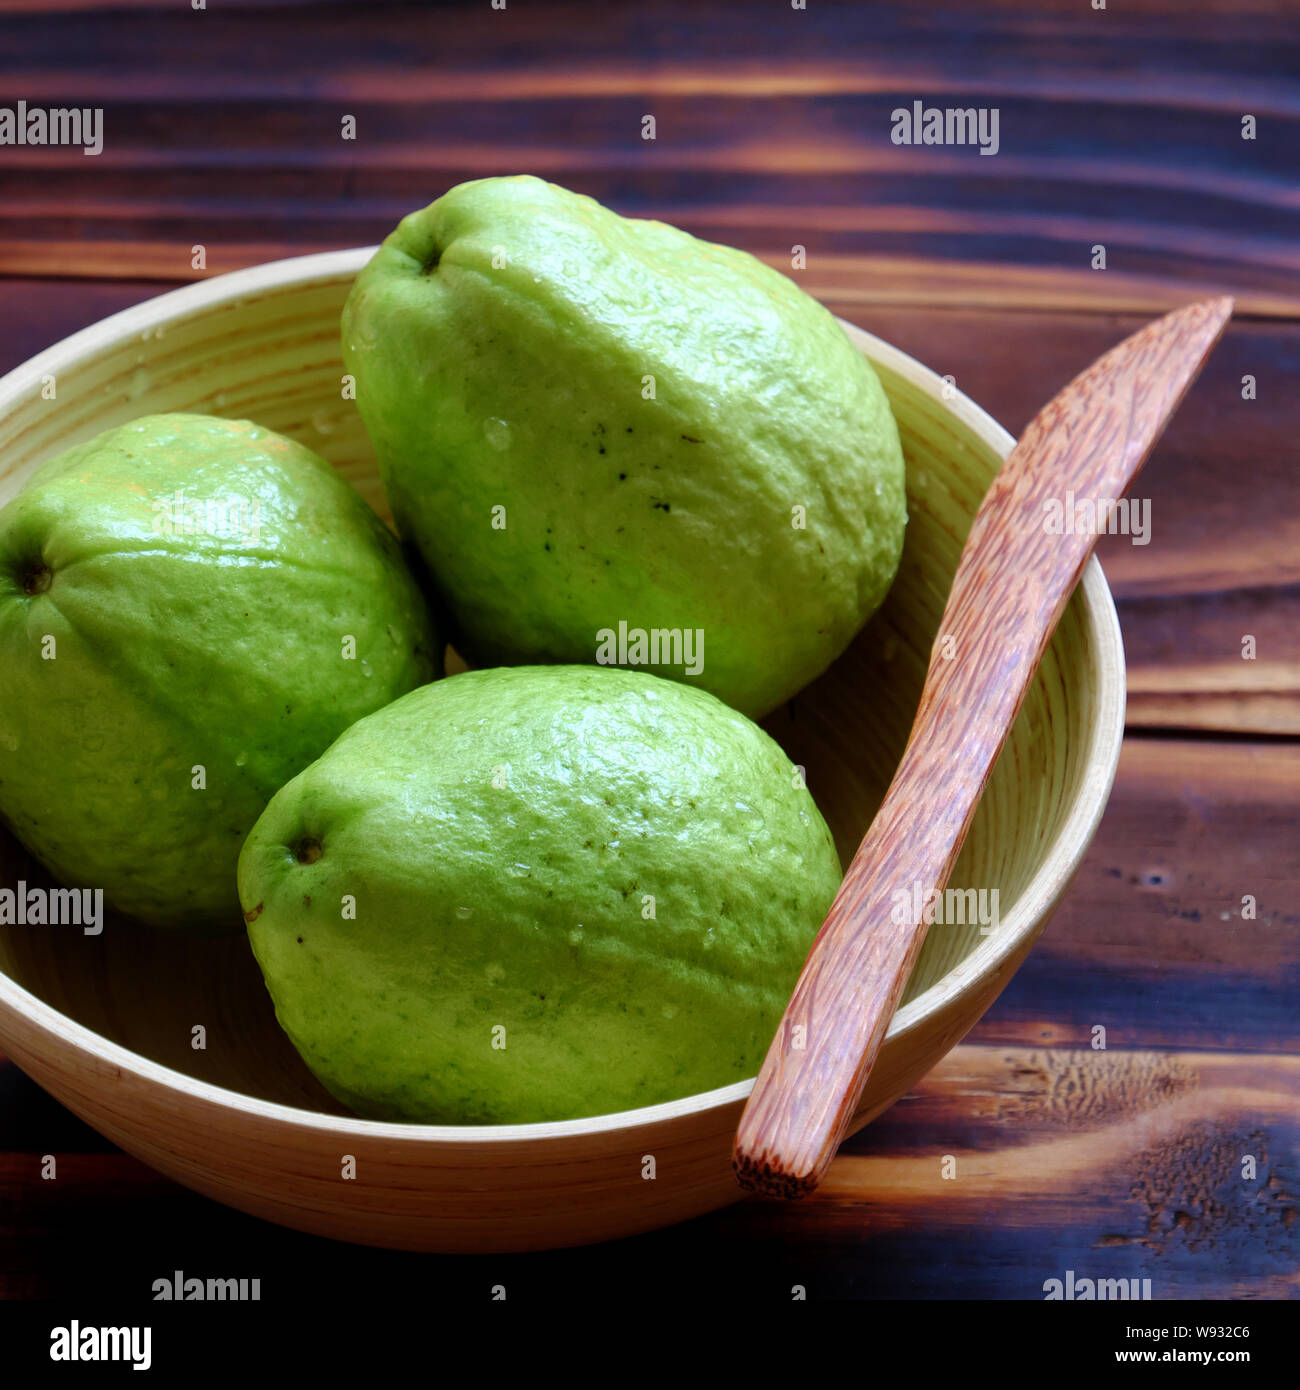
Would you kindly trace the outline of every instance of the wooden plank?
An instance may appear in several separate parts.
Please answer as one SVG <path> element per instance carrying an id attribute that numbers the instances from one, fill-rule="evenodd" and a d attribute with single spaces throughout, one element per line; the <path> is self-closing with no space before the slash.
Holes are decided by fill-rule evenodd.
<path id="1" fill-rule="evenodd" d="M 596 1299 L 652 1296 L 671 1266 L 676 1297 L 715 1293 L 789 1299 L 792 1283 L 806 1284 L 811 1297 L 1041 1297 L 1044 1280 L 1054 1277 L 1152 1278 L 1155 1298 L 1295 1296 L 1299 1222 L 1300 1061 L 1291 1056 L 964 1047 L 957 1048 L 910 1096 L 847 1145 L 818 1194 L 798 1204 L 755 1202 L 638 1240 L 537 1257 L 419 1258 L 421 1287 L 440 1298 L 486 1297 L 492 1283 L 505 1282 L 510 1297 L 545 1299 L 556 1284 Z M 0 1198 L 9 1216 L 0 1231 L 0 1297 L 66 1296 L 113 1286 L 129 1298 L 147 1298 L 152 1281 L 180 1268 L 192 1274 L 262 1278 L 264 1299 L 311 1295 L 346 1280 L 392 1278 L 413 1259 L 314 1239 L 264 1225 L 188 1194 L 124 1155 L 57 1151 L 57 1178 L 44 1181 L 39 1151 L 0 1154 Z M 87 1243 L 83 1226 L 93 1213 L 97 1239 Z"/>
<path id="2" fill-rule="evenodd" d="M 1103 277 L 1090 272 L 975 262 L 959 263 L 900 256 L 815 257 L 803 284 L 814 297 L 840 305 L 846 316 L 860 318 L 864 308 L 875 305 L 970 307 L 994 312 L 1047 310 L 1074 314 L 1155 316 L 1196 298 L 1233 294 L 1244 317 L 1286 320 L 1300 319 L 1300 294 L 1266 284 L 1256 289 L 1231 276 L 1191 275 L 1174 282 L 1162 276 L 1112 272 Z M 191 221 L 188 231 L 169 241 L 0 240 L 0 277 L 68 277 L 184 282 L 290 256 L 377 243 L 396 224 L 396 217 L 344 236 L 320 234 L 319 240 L 204 242 L 209 233 Z M 198 273 L 191 268 L 192 247 L 205 246 L 206 269 Z M 789 255 L 760 254 L 760 258 L 788 270 Z M 428 198 L 416 193 L 403 207 L 409 211 Z"/>
<path id="3" fill-rule="evenodd" d="M 1277 583 L 1197 594 L 1126 598 L 1121 592 L 1119 609 L 1128 655 L 1128 722 L 1131 727 L 1300 736 L 1300 584 Z"/>
<path id="4" fill-rule="evenodd" d="M 134 11 L 171 12 L 172 0 L 0 0 L 0 15 L 30 16 L 74 12 L 88 17 L 102 11 Z M 1193 31 L 1199 20 L 1248 15 L 1253 21 L 1284 20 L 1288 13 L 1288 0 L 1179 0 L 1178 15 Z M 1025 0 L 985 0 L 980 10 L 1011 17 L 1027 28 L 1039 29 L 1058 20 L 1077 19 L 1078 10 L 1075 0 L 1036 0 L 1027 11 Z M 1130 31 L 1146 22 L 1167 19 L 1170 0 L 1130 0 L 1122 11 L 1117 11 L 1114 22 Z M 278 0 L 223 0 L 223 12 L 242 13 L 267 10 Z M 350 7 L 354 0 L 311 0 L 316 11 Z M 695 14 L 725 12 L 726 4 L 712 3 L 700 4 L 692 2 L 688 9 Z M 858 0 L 822 0 L 821 10 L 854 9 Z M 572 3 L 539 5 L 534 7 L 563 12 L 574 18 L 581 17 Z M 396 7 L 395 0 L 371 0 L 370 13 L 390 11 Z M 644 14 L 658 20 L 673 6 L 659 4 L 645 6 Z M 930 13 L 961 19 L 961 11 L 955 8 L 950 4 L 937 6 Z"/>
<path id="5" fill-rule="evenodd" d="M 1295 831 L 1300 822 L 1300 743 L 1130 737 L 1125 742 L 1116 786 L 1096 838 L 1061 908 L 998 1002 L 970 1036 L 975 1042 L 1086 1047 L 1095 1026 L 1105 1027 L 1112 1046 L 1135 1048 L 1194 1047 L 1283 1051 L 1300 1046 L 1300 905 Z M 1245 897 L 1254 898 L 1255 918 L 1243 917 Z"/>
<path id="6" fill-rule="evenodd" d="M 1300 1063 L 1295 1057 L 1236 1057 L 1229 1054 L 1012 1050 L 964 1046 L 956 1051 L 880 1124 L 862 1133 L 836 1162 L 820 1192 L 798 1208 L 766 1204 L 724 1214 L 715 1225 L 744 1244 L 750 1256 L 785 1242 L 838 1245 L 860 1240 L 858 1296 L 1043 1297 L 1044 1282 L 1073 1270 L 1079 1278 L 1151 1278 L 1153 1298 L 1283 1298 L 1296 1296 L 1299 1220 Z"/>
<path id="7" fill-rule="evenodd" d="M 159 73 L 194 71 L 218 74 L 298 73 L 289 56 L 315 79 L 337 68 L 389 60 L 386 70 L 399 74 L 427 63 L 505 70 L 612 55 L 657 71 L 660 58 L 671 58 L 673 68 L 773 55 L 788 61 L 809 58 L 850 70 L 853 60 L 897 48 L 912 65 L 959 74 L 1034 74 L 1038 65 L 1075 73 L 1103 56 L 1123 56 L 1110 75 L 1128 85 L 1145 74 L 1214 68 L 1238 74 L 1264 56 L 1263 73 L 1276 70 L 1295 32 L 1288 0 L 1133 0 L 1104 12 L 1079 10 L 1076 0 L 994 0 L 975 9 L 951 1 L 919 13 L 901 0 L 876 5 L 865 15 L 858 0 L 825 0 L 793 13 L 783 6 L 760 22 L 741 23 L 731 0 L 669 0 L 596 12 L 579 0 L 542 0 L 497 11 L 475 5 L 460 7 L 454 23 L 438 22 L 403 0 L 371 0 L 362 24 L 348 0 L 319 0 L 311 5 L 313 24 L 302 25 L 303 4 L 270 0 L 230 0 L 197 15 L 166 0 L 2 0 L 14 63 L 51 58 L 45 14 L 54 8 L 79 14 L 80 25 L 65 22 L 60 37 L 66 67 L 92 64 L 101 53 L 107 68 L 167 51 L 172 61 Z M 251 32 L 264 39 L 238 55 L 234 44 Z M 1138 37 L 1164 40 L 1146 51 L 1125 46 Z M 391 61 L 396 40 L 402 40 L 401 63 Z"/>
<path id="8" fill-rule="evenodd" d="M 88 161 L 77 150 L 7 149 L 1 152 L 0 273 L 187 277 L 190 245 L 209 245 L 209 267 L 219 270 L 306 248 L 367 243 L 454 181 L 502 170 L 534 172 L 580 187 L 632 214 L 658 215 L 778 259 L 796 242 L 810 248 L 815 292 L 863 301 L 927 302 L 1150 310 L 1167 304 L 1172 280 L 1201 292 L 1235 291 L 1251 314 L 1296 315 L 1298 193 L 1291 169 L 1300 105 L 1292 80 L 1296 35 L 1261 12 L 1247 24 L 1182 12 L 1172 41 L 1164 12 L 1049 15 L 1037 6 L 955 11 L 923 26 L 905 5 L 814 7 L 740 25 L 726 5 L 604 12 L 598 21 L 572 7 L 537 5 L 496 12 L 482 5 L 443 25 L 408 7 L 372 7 L 363 33 L 344 7 L 317 7 L 307 27 L 291 5 L 198 16 L 167 6 L 135 19 L 87 9 L 52 59 L 47 27 L 28 13 L 7 20 L 0 69 L 34 103 L 102 103 L 108 122 L 104 154 Z M 1002 144 L 995 159 L 968 149 L 892 145 L 891 111 L 913 100 L 998 106 Z M 1087 268 L 1094 243 L 1106 244 L 1110 269 L 1102 276 Z M 641 118 L 651 106 L 659 126 L 654 143 L 641 140 Z M 357 141 L 339 138 L 343 113 L 357 117 Z M 1240 116 L 1259 120 L 1256 140 L 1241 140 Z M 271 57 L 293 51 L 300 69 Z"/>

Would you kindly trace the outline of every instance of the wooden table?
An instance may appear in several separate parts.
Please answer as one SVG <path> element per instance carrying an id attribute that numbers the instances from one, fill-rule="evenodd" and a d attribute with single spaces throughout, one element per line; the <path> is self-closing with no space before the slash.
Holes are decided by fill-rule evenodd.
<path id="1" fill-rule="evenodd" d="M 808 248 L 802 284 L 839 312 L 953 378 L 1014 433 L 1077 370 L 1156 312 L 1209 292 L 1237 295 L 1238 318 L 1138 484 L 1153 513 L 1150 544 L 1107 538 L 1101 556 L 1119 604 L 1129 659 L 1128 736 L 1110 810 L 1067 902 L 998 1004 L 917 1090 L 844 1148 L 820 1194 L 799 1206 L 751 1204 L 634 1242 L 549 1255 L 456 1259 L 357 1250 L 270 1227 L 189 1194 L 110 1147 L 0 1060 L 0 1296 L 139 1290 L 171 1269 L 261 1277 L 264 1300 L 363 1283 L 486 1299 L 494 1283 L 519 1296 L 562 1289 L 618 1297 L 748 1292 L 785 1299 L 798 1284 L 812 1296 L 1038 1298 L 1051 1277 L 1150 1277 L 1155 1298 L 1295 1296 L 1300 1242 L 1300 1018 L 1300 473 L 1298 217 L 1300 19 L 1283 4 L 1001 0 L 976 6 L 750 3 L 577 7 L 514 0 L 449 6 L 127 3 L 113 15 L 90 4 L 0 0 L 0 102 L 104 107 L 104 151 L 0 148 L 0 365 L 5 371 L 68 332 L 194 276 L 192 247 L 205 246 L 207 274 L 293 253 L 376 242 L 401 215 L 464 177 L 535 171 L 636 214 L 653 214 L 788 265 L 794 244 Z M 891 144 L 891 110 L 912 104 L 997 107 L 1000 151 Z M 45 1153 L 58 1155 L 58 1181 L 41 1181 Z"/>

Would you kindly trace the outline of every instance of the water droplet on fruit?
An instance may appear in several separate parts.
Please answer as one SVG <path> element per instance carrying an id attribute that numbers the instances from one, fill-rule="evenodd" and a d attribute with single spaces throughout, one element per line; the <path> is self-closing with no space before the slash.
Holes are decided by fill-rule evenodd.
<path id="1" fill-rule="evenodd" d="M 498 452 L 502 452 L 509 448 L 511 441 L 511 429 L 506 421 L 496 418 L 490 418 L 484 421 L 483 429 L 485 437 L 489 446 Z"/>
<path id="2" fill-rule="evenodd" d="M 584 933 L 580 925 L 569 932 L 568 937 L 570 944 L 576 947 L 581 944 L 584 938 Z"/>
<path id="3" fill-rule="evenodd" d="M 531 871 L 530 866 L 525 864 L 516 862 L 509 865 L 507 869 L 508 874 L 513 877 L 519 878 L 528 876 Z"/>
<path id="4" fill-rule="evenodd" d="M 236 755 L 235 762 L 236 766 L 243 767 L 247 762 L 247 752 L 242 751 Z"/>
<path id="5" fill-rule="evenodd" d="M 464 906 L 456 907 L 456 918 L 463 920 L 468 919 L 472 914 L 472 909 Z"/>
<path id="6" fill-rule="evenodd" d="M 361 668 L 364 678 L 372 678 L 373 672 L 371 665 L 367 659 L 363 659 L 361 663 Z"/>

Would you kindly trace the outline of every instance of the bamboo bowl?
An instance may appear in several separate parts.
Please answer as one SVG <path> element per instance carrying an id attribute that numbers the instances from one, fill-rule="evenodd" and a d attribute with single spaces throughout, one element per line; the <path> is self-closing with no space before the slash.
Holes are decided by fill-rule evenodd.
<path id="1" fill-rule="evenodd" d="M 114 1143 L 174 1179 L 225 1204 L 301 1230 L 373 1245 L 436 1251 L 511 1251 L 579 1244 L 646 1231 L 719 1208 L 742 1197 L 730 1170 L 731 1141 L 750 1082 L 648 1108 L 562 1123 L 465 1128 L 377 1123 L 348 1116 L 314 1080 L 279 1029 L 247 942 L 157 934 L 111 916 L 98 938 L 74 929 L 0 925 L 0 1048 L 37 1082 Z M 315 447 L 387 516 L 373 456 L 353 404 L 341 398 L 338 317 L 352 280 L 372 252 L 362 249 L 286 260 L 203 281 L 151 300 L 66 339 L 0 380 L 0 506 L 44 458 L 143 413 L 178 410 L 251 418 Z M 1067 609 L 977 814 L 951 886 L 998 891 L 999 926 L 986 935 L 977 924 L 933 927 L 865 1092 L 854 1127 L 865 1124 L 900 1097 L 976 1024 L 1023 959 L 1073 875 L 1097 826 L 1116 770 L 1123 727 L 1124 657 L 1113 602 L 1095 558 Z M 853 341 L 875 362 L 892 402 L 906 448 L 911 519 L 901 571 L 885 607 L 834 667 L 765 725 L 800 765 L 847 862 L 872 817 L 905 744 L 943 604 L 972 515 L 1013 440 L 981 410 L 906 355 L 846 324 Z M 49 882 L 18 844 L 0 831 L 0 885 Z M 191 1047 L 195 1025 L 206 1028 L 206 1049 Z"/>

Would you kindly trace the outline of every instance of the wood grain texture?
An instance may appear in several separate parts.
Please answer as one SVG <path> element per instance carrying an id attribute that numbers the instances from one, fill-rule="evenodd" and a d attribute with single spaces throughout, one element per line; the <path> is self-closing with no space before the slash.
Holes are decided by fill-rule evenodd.
<path id="1" fill-rule="evenodd" d="M 507 169 L 547 173 L 635 213 L 664 216 L 788 266 L 792 244 L 809 248 L 803 286 L 956 382 L 1013 432 L 1097 353 L 1156 313 L 1218 290 L 1237 294 L 1238 317 L 1141 478 L 1153 510 L 1151 544 L 1105 539 L 1099 549 L 1118 602 L 1129 662 L 1129 736 L 1108 813 L 1072 890 L 1036 948 L 963 1049 L 847 1145 L 824 1190 L 792 1209 L 762 1202 L 614 1246 L 522 1257 L 418 1257 L 346 1246 L 273 1227 L 195 1196 L 114 1150 L 11 1066 L 0 1064 L 0 1296 L 146 1297 L 147 1281 L 176 1269 L 263 1276 L 269 1299 L 336 1297 L 338 1289 L 417 1287 L 440 1300 L 479 1300 L 503 1276 L 514 1299 L 789 1298 L 796 1282 L 813 1297 L 1041 1297 L 1042 1279 L 1065 1272 L 1151 1276 L 1158 1297 L 1296 1297 L 1296 1249 L 1238 1185 L 1215 1187 L 1221 1141 L 1265 1136 L 1267 1187 L 1296 1192 L 1300 1150 L 1293 1125 L 1216 1107 L 1295 1085 L 1276 1055 L 1299 1047 L 1300 925 L 1295 826 L 1300 823 L 1300 639 L 1294 379 L 1300 368 L 1296 250 L 1297 29 L 1290 0 L 1128 0 L 1099 14 L 1077 0 L 1001 0 L 938 9 L 811 0 L 806 12 L 689 2 L 597 10 L 529 1 L 494 15 L 483 0 L 430 12 L 397 5 L 213 3 L 202 17 L 169 0 L 0 0 L 0 101 L 93 101 L 107 108 L 104 156 L 0 149 L 0 266 L 0 369 L 7 370 L 69 332 L 194 275 L 189 247 L 204 242 L 210 272 L 322 247 L 368 244 L 451 181 Z M 1000 155 L 888 145 L 888 110 L 918 97 L 937 105 L 998 105 L 1003 111 Z M 1079 1109 L 1123 1121 L 1136 1148 L 1108 1145 L 1069 1195 L 1026 1159 Z M 1219 1099 L 1160 1148 L 1140 1149 L 1146 1115 L 1188 1092 L 1189 1067 Z M 969 1187 L 969 1159 L 1000 1153 L 997 1184 Z M 959 1177 L 930 1198 L 938 1156 L 960 1152 Z M 1103 1070 L 1088 1043 L 1099 1022 L 1115 1048 Z M 340 111 L 359 115 L 356 149 L 337 141 Z M 31 1156 L 59 1155 L 59 1180 L 44 1182 Z M 644 112 L 659 116 L 659 140 L 638 140 Z M 1258 140 L 1239 140 L 1242 113 L 1259 116 Z M 1257 662 L 1241 661 L 1241 635 L 1259 636 Z M 1108 270 L 1087 268 L 1096 241 L 1108 246 Z M 1245 892 L 1259 896 L 1258 921 L 1240 917 Z"/>
<path id="2" fill-rule="evenodd" d="M 0 1127 L 0 1297 L 101 1298 L 106 1287 L 131 1304 L 149 1299 L 152 1281 L 173 1273 L 259 1277 L 268 1302 L 333 1301 L 339 1289 L 418 1287 L 424 1300 L 480 1302 L 504 1282 L 510 1301 L 612 1303 L 689 1299 L 789 1301 L 797 1284 L 812 1298 L 1043 1298 L 1043 1283 L 1052 1277 L 1151 1278 L 1153 1298 L 1295 1298 L 1300 1250 L 1300 1075 L 1294 1055 L 969 1045 L 958 1047 L 892 1111 L 846 1144 L 818 1191 L 797 1205 L 753 1202 L 671 1229 L 614 1244 L 538 1255 L 413 1255 L 348 1246 L 268 1226 L 190 1194 L 124 1154 L 98 1151 L 98 1135 L 62 1121 L 53 1103 L 22 1077 L 25 1148 Z M 56 1176 L 42 1178 L 45 1153 L 56 1156 Z"/>
<path id="3" fill-rule="evenodd" d="M 817 1193 L 795 1206 L 762 1202 L 718 1221 L 758 1251 L 787 1240 L 836 1246 L 850 1229 L 860 1232 L 866 1258 L 858 1265 L 862 1293 L 888 1297 L 917 1296 L 941 1284 L 947 1296 L 1043 1298 L 1045 1281 L 1073 1269 L 1078 1277 L 1152 1279 L 1152 1297 L 1295 1298 L 1300 1244 L 1299 1065 L 1293 1056 L 1236 1057 L 1227 1053 L 965 1048 L 956 1050 L 891 1116 L 890 1126 L 868 1130 L 837 1159 Z"/>
<path id="4" fill-rule="evenodd" d="M 949 592 L 909 742 L 875 820 L 858 850 L 812 949 L 764 1062 L 738 1131 L 733 1162 L 742 1187 L 774 1196 L 801 1197 L 817 1185 L 846 1130 L 934 917 L 920 903 L 945 889 L 985 787 L 1060 616 L 1107 519 L 1121 499 L 1229 321 L 1231 300 L 1212 300 L 1189 306 L 1142 328 L 1090 366 L 1033 418 L 979 506 Z M 1091 509 L 1076 528 L 1077 498 Z M 1051 506 L 1059 508 L 1057 528 L 1047 524 Z M 899 894 L 915 904 L 899 915 Z"/>
<path id="5" fill-rule="evenodd" d="M 498 172 L 534 172 L 590 193 L 631 214 L 660 216 L 788 264 L 793 244 L 807 247 L 811 292 L 855 301 L 1158 311 L 1202 294 L 1233 292 L 1244 314 L 1295 315 L 1299 207 L 1291 171 L 1300 115 L 1293 78 L 1300 44 L 1283 11 L 1256 10 L 1235 22 L 1180 6 L 1173 30 L 1167 5 L 1090 7 L 818 4 L 751 8 L 692 0 L 599 8 L 531 2 L 496 11 L 478 2 L 444 8 L 368 3 L 364 19 L 344 5 L 212 6 L 202 13 L 160 2 L 128 20 L 94 4 L 63 9 L 57 46 L 37 9 L 0 11 L 0 85 L 33 103 L 102 105 L 106 149 L 94 160 L 70 150 L 0 149 L 0 273 L 191 278 L 191 245 L 205 244 L 210 272 L 308 250 L 373 243 L 404 213 L 462 179 Z M 996 106 L 1000 113 L 1000 152 L 891 144 L 891 111 L 918 98 L 937 106 Z M 1107 271 L 1090 270 L 1093 245 L 1107 246 Z M 1256 139 L 1241 139 L 1241 114 L 1257 116 Z M 356 116 L 357 140 L 340 139 L 342 116 Z M 641 139 L 642 115 L 656 116 L 656 140 Z"/>
<path id="6" fill-rule="evenodd" d="M 1133 737 L 1127 738 L 1111 803 L 1073 891 L 1006 992 L 974 1036 L 985 1042 L 1072 1047 L 1087 1045 L 1093 1027 L 1104 1026 L 1114 1046 L 1129 1048 L 1212 1048 L 1245 1052 L 1300 1050 L 1300 930 L 1296 830 L 1300 822 L 1300 747 L 1295 742 Z"/>

